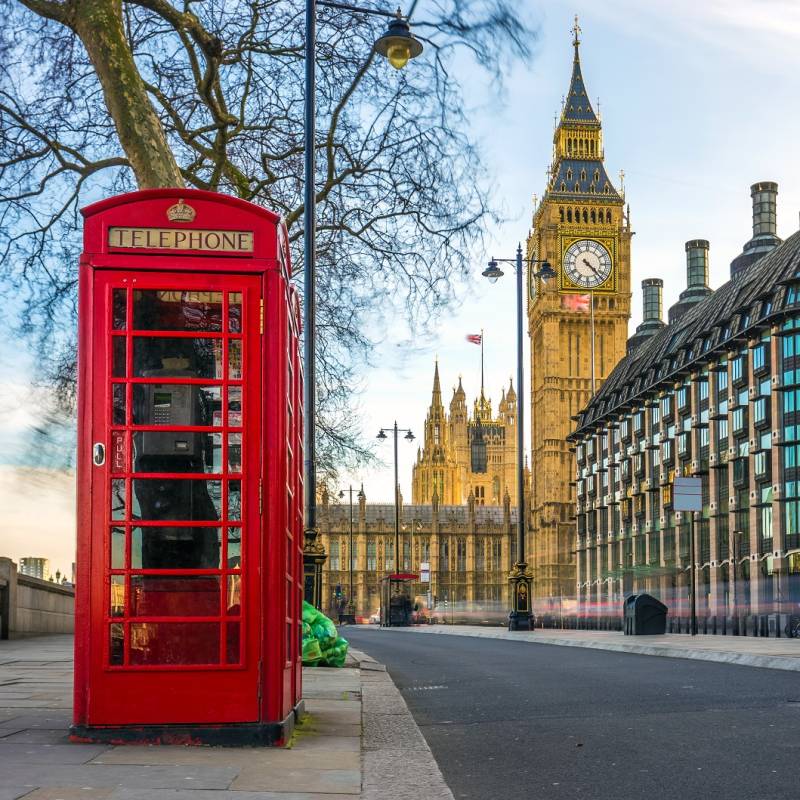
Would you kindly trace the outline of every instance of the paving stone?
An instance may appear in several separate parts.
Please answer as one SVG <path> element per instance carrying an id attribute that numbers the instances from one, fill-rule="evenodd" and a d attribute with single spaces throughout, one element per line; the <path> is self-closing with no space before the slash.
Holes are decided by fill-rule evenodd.
<path id="1" fill-rule="evenodd" d="M 25 787 L 15 786 L 4 786 L 0 785 L 0 800 L 18 800 L 16 799 L 30 794 L 32 787 L 30 786 Z"/>
<path id="2" fill-rule="evenodd" d="M 68 733 L 65 729 L 51 729 L 43 728 L 31 729 L 29 728 L 17 731 L 13 729 L 9 729 L 9 735 L 5 736 L 0 731 L 0 747 L 13 743 L 61 744 L 70 744 Z"/>
<path id="3" fill-rule="evenodd" d="M 357 794 L 361 788 L 361 769 L 341 770 L 330 769 L 324 770 L 307 768 L 295 769 L 258 765 L 244 766 L 237 777 L 230 786 L 231 791 L 247 790 L 254 791 L 327 793 L 332 794 Z"/>
<path id="4" fill-rule="evenodd" d="M 391 714 L 368 714 L 364 713 L 364 731 L 363 744 L 365 752 L 386 749 L 404 748 L 408 750 L 417 749 L 427 750 L 427 745 L 419 729 L 410 714 L 403 715 Z"/>
<path id="5" fill-rule="evenodd" d="M 84 764 L 109 749 L 105 745 L 95 745 L 57 744 L 34 742 L 8 742 L 0 747 L 0 773 L 6 764 L 18 764 L 30 760 L 37 759 L 52 765 L 77 764 Z"/>
<path id="6" fill-rule="evenodd" d="M 51 787 L 38 789 L 29 794 L 25 795 L 25 800 L 106 800 L 112 796 L 113 789 L 109 788 L 95 788 L 86 786 L 84 787 Z"/>
<path id="7" fill-rule="evenodd" d="M 290 750 L 330 751 L 356 753 L 360 753 L 361 747 L 361 740 L 360 736 L 317 736 L 313 734 L 302 735 L 298 734 L 293 738 Z"/>
<path id="8" fill-rule="evenodd" d="M 3 780 L 14 785 L 28 785 L 32 787 L 45 787 L 57 781 L 60 786 L 69 787 L 91 786 L 112 788 L 122 786 L 133 788 L 172 788 L 219 789 L 227 788 L 238 773 L 238 769 L 230 767 L 184 767 L 109 765 L 60 765 L 55 772 L 48 764 L 28 762 L 24 764 L 7 765 L 3 769 Z"/>
<path id="9" fill-rule="evenodd" d="M 349 798 L 360 798 L 361 794 L 339 793 L 334 794 L 324 793 L 286 792 L 261 792 L 239 791 L 233 792 L 209 790 L 196 791 L 188 790 L 135 790 L 122 788 L 115 790 L 110 796 L 110 800 L 345 800 Z"/>
<path id="10" fill-rule="evenodd" d="M 366 696 L 364 700 L 363 709 L 364 714 L 404 714 L 408 713 L 407 707 L 402 697 L 398 694 L 397 696 L 391 695 Z"/>
<path id="11" fill-rule="evenodd" d="M 360 769 L 360 754 L 352 752 L 320 749 L 246 748 L 227 748 L 156 746 L 119 746 L 101 754 L 90 763 L 94 765 L 192 766 L 196 765 L 206 767 L 219 766 L 240 767 L 247 765 L 272 766 L 299 769 L 306 767 L 320 769 Z M 335 737 L 324 737 L 323 741 L 330 741 Z"/>

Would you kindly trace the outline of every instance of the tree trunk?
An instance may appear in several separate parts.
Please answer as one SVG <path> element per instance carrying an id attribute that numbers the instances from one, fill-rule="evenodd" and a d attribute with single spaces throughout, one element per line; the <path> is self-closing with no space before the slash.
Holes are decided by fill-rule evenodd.
<path id="1" fill-rule="evenodd" d="M 69 24 L 84 44 L 102 87 L 106 105 L 117 131 L 120 143 L 133 169 L 139 188 L 184 187 L 184 181 L 174 156 L 170 149 L 161 123 L 153 107 L 135 62 L 125 34 L 122 18 L 122 0 L 77 0 L 73 6 Z"/>

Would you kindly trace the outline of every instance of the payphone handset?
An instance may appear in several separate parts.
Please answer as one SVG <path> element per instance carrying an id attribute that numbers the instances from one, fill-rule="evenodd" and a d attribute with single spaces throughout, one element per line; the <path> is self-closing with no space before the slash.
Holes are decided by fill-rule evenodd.
<path id="1" fill-rule="evenodd" d="M 144 424 L 162 426 L 190 426 L 199 424 L 199 389 L 196 385 L 169 383 L 143 384 L 144 415 Z M 196 433 L 168 431 L 144 431 L 141 456 L 157 455 L 197 456 L 199 448 L 199 437 Z M 192 371 L 161 369 L 144 372 L 144 377 L 153 378 L 166 378 L 197 377 Z"/>

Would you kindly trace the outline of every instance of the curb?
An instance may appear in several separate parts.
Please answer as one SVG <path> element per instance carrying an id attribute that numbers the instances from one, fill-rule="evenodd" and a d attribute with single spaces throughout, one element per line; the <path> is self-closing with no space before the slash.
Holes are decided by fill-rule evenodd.
<path id="1" fill-rule="evenodd" d="M 360 668 L 362 695 L 362 800 L 407 800 L 414 797 L 429 800 L 455 800 L 448 787 L 429 747 L 400 692 L 394 683 L 385 666 L 361 651 L 350 648 L 350 652 Z"/>
<path id="2" fill-rule="evenodd" d="M 480 633 L 468 630 L 438 629 L 429 626 L 423 629 L 392 627 L 391 632 L 418 633 L 444 635 L 467 636 L 474 638 L 502 639 L 524 643 L 584 648 L 642 655 L 705 661 L 751 667 L 800 672 L 800 657 L 759 655 L 728 651 L 698 650 L 681 648 L 673 645 L 651 645 L 634 643 L 626 644 L 593 640 L 566 639 L 539 633 L 530 634 L 488 629 Z"/>

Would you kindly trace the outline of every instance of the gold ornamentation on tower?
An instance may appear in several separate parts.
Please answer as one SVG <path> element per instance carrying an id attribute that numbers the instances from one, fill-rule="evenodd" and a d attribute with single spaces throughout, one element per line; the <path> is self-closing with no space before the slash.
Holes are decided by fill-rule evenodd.
<path id="1" fill-rule="evenodd" d="M 565 439 L 574 427 L 573 418 L 590 401 L 593 372 L 597 388 L 625 353 L 630 306 L 630 227 L 623 192 L 615 188 L 605 170 L 601 121 L 593 110 L 583 81 L 579 50 L 581 31 L 576 19 L 573 31 L 574 60 L 570 86 L 553 139 L 553 158 L 545 192 L 533 213 L 532 230 L 527 242 L 528 258 L 548 259 L 558 276 L 546 285 L 529 276 L 528 331 L 531 341 L 531 454 L 532 492 L 528 562 L 533 566 L 536 609 L 540 614 L 561 597 L 575 595 L 574 536 L 574 459 Z"/>

